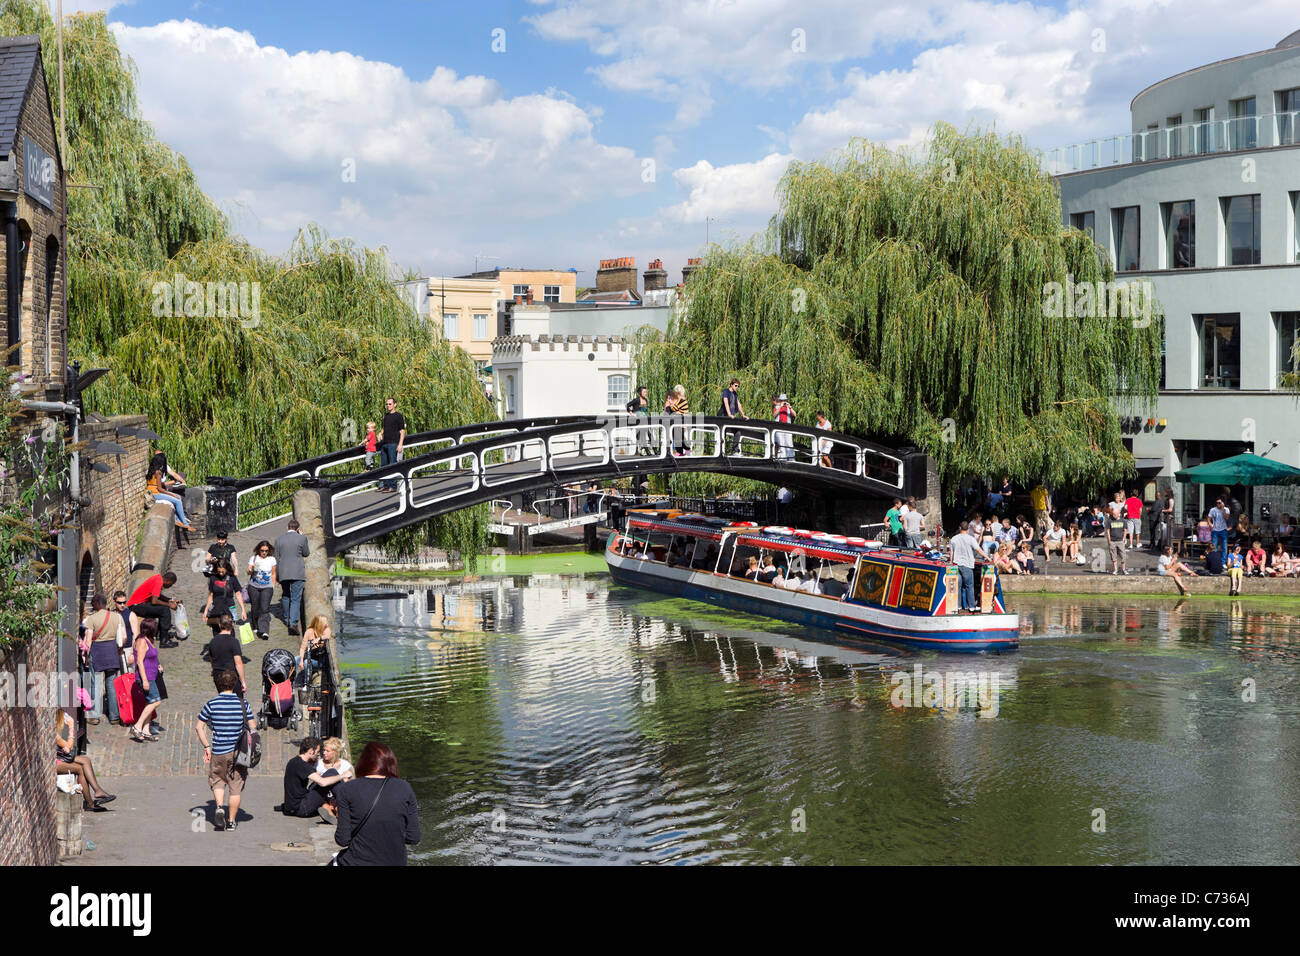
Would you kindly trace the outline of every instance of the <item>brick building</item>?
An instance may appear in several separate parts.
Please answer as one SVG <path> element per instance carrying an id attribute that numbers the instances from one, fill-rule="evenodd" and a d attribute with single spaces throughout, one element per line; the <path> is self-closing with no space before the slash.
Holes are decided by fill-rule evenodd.
<path id="1" fill-rule="evenodd" d="M 65 302 L 66 196 L 63 168 L 38 37 L 0 37 L 0 244 L 0 308 L 3 312 L 8 361 L 25 377 L 5 384 L 18 390 L 34 417 L 51 416 L 72 423 L 73 408 L 64 404 L 67 388 L 67 331 Z M 0 678 L 14 696 L 0 708 L 0 865 L 53 863 L 57 859 L 53 762 L 55 716 L 53 708 L 27 706 L 28 675 L 56 673 L 70 643 L 51 637 L 0 655 Z M 60 535 L 60 572 L 72 574 L 81 538 L 75 528 Z M 63 628 L 76 631 L 65 612 Z"/>

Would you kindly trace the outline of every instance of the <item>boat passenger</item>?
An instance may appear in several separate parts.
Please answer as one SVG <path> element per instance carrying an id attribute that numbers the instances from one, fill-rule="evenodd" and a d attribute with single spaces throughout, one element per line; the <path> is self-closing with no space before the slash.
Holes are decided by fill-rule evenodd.
<path id="1" fill-rule="evenodd" d="M 761 583 L 775 584 L 780 576 L 780 573 L 776 567 L 771 555 L 767 555 L 763 566 L 756 579 Z"/>
<path id="2" fill-rule="evenodd" d="M 810 574 L 807 579 L 799 586 L 798 590 L 812 594 L 823 594 L 824 592 L 815 575 Z"/>
<path id="3" fill-rule="evenodd" d="M 803 583 L 800 572 L 796 571 L 791 571 L 788 576 L 784 578 L 782 585 L 785 589 L 793 591 L 801 589 Z"/>
<path id="4" fill-rule="evenodd" d="M 748 560 L 748 565 L 746 570 L 743 575 L 746 578 L 758 581 L 762 569 L 756 556 L 751 556 Z"/>

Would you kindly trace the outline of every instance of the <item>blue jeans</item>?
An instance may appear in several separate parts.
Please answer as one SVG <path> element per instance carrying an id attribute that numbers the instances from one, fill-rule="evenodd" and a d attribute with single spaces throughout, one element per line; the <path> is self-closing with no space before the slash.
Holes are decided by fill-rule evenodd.
<path id="1" fill-rule="evenodd" d="M 971 567 L 957 566 L 960 579 L 959 595 L 961 608 L 970 609 L 976 607 L 975 574 L 975 569 Z"/>
<path id="2" fill-rule="evenodd" d="M 304 583 L 304 580 L 281 580 L 282 591 L 281 606 L 282 617 L 287 627 L 297 627 L 299 623 Z"/>
<path id="3" fill-rule="evenodd" d="M 91 688 L 90 693 L 93 707 L 85 714 L 89 718 L 99 718 L 102 714 L 100 701 L 103 694 L 107 691 L 108 707 L 108 714 L 111 722 L 116 722 L 119 718 L 119 713 L 116 695 L 112 686 L 112 679 L 118 675 L 119 671 L 95 671 L 91 670 Z"/>
<path id="4" fill-rule="evenodd" d="M 1211 531 L 1211 546 L 1220 552 L 1220 553 L 1226 568 L 1228 555 L 1228 531 Z"/>
<path id="5" fill-rule="evenodd" d="M 184 510 L 183 501 L 183 497 L 169 494 L 156 494 L 154 497 L 155 502 L 162 501 L 172 504 L 174 508 L 176 517 L 181 523 L 190 524 Z"/>
<path id="6" fill-rule="evenodd" d="M 380 456 L 380 467 L 382 467 L 393 464 L 397 462 L 397 447 L 396 443 L 386 443 L 379 446 Z M 398 486 L 398 479 L 387 479 L 380 482 L 380 487 L 396 489 Z"/>

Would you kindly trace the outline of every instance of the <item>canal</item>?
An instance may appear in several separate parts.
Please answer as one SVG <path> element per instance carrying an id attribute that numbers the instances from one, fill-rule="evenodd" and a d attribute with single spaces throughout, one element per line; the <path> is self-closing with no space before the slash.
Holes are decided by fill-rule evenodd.
<path id="1" fill-rule="evenodd" d="M 389 743 L 418 795 L 424 839 L 410 859 L 421 864 L 576 862 L 654 863 L 1111 864 L 1294 864 L 1300 861 L 1300 607 L 1258 602 L 1172 601 L 1073 596 L 1021 598 L 1022 649 L 999 657 L 818 645 L 793 626 L 615 586 L 604 573 L 586 572 L 424 579 L 397 584 L 344 579 L 339 622 L 343 674 L 356 683 L 348 720 L 355 751 L 371 738 Z"/>

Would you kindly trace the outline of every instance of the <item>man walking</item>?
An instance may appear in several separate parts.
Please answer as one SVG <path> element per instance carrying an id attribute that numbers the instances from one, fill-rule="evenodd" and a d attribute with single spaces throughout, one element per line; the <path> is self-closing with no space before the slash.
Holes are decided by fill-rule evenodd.
<path id="1" fill-rule="evenodd" d="M 274 549 L 277 561 L 276 567 L 278 579 L 282 586 L 281 615 L 290 635 L 299 636 L 299 625 L 305 574 L 305 559 L 309 554 L 309 541 L 299 530 L 299 522 L 292 517 L 288 522 L 288 530 L 275 540 Z"/>
<path id="2" fill-rule="evenodd" d="M 1227 567 L 1228 547 L 1228 535 L 1231 513 L 1225 505 L 1223 498 L 1219 498 L 1209 512 L 1211 527 L 1211 537 L 1213 549 L 1218 550 L 1224 566 Z"/>
<path id="3" fill-rule="evenodd" d="M 733 378 L 727 387 L 722 391 L 720 417 L 731 419 L 747 419 L 738 395 L 739 379 Z M 738 442 L 737 437 L 733 431 L 728 431 L 726 443 L 726 455 L 734 455 Z"/>
<path id="4" fill-rule="evenodd" d="M 240 736 L 246 727 L 249 732 L 256 730 L 256 720 L 247 702 L 234 693 L 240 679 L 234 670 L 221 670 L 215 678 L 219 694 L 207 702 L 200 711 L 196 723 L 196 733 L 204 749 L 204 762 L 209 765 L 209 783 L 216 805 L 214 821 L 217 831 L 232 831 L 236 829 L 238 812 L 243 787 L 247 777 L 247 769 L 236 765 L 234 759 Z M 230 795 L 228 816 L 223 805 L 227 789 Z M 211 739 L 205 734 L 210 725 Z"/>
<path id="5" fill-rule="evenodd" d="M 960 580 L 959 597 L 961 610 L 970 612 L 978 610 L 975 580 L 975 566 L 983 563 L 979 555 L 978 542 L 970 535 L 968 522 L 962 521 L 959 527 L 959 533 L 953 536 L 950 543 L 950 551 L 951 559 L 957 568 Z"/>
<path id="6" fill-rule="evenodd" d="M 386 401 L 386 411 L 382 423 L 383 434 L 380 445 L 381 467 L 401 461 L 406 433 L 406 423 L 403 415 L 398 411 L 395 399 L 389 397 Z M 380 490 L 387 492 L 396 492 L 398 485 L 398 479 L 394 478 L 380 482 Z"/>
<path id="7" fill-rule="evenodd" d="M 1126 549 L 1128 533 L 1128 523 L 1126 519 L 1112 513 L 1107 522 L 1109 545 L 1113 575 L 1123 574 L 1127 575 L 1129 572 L 1126 566 Z"/>

